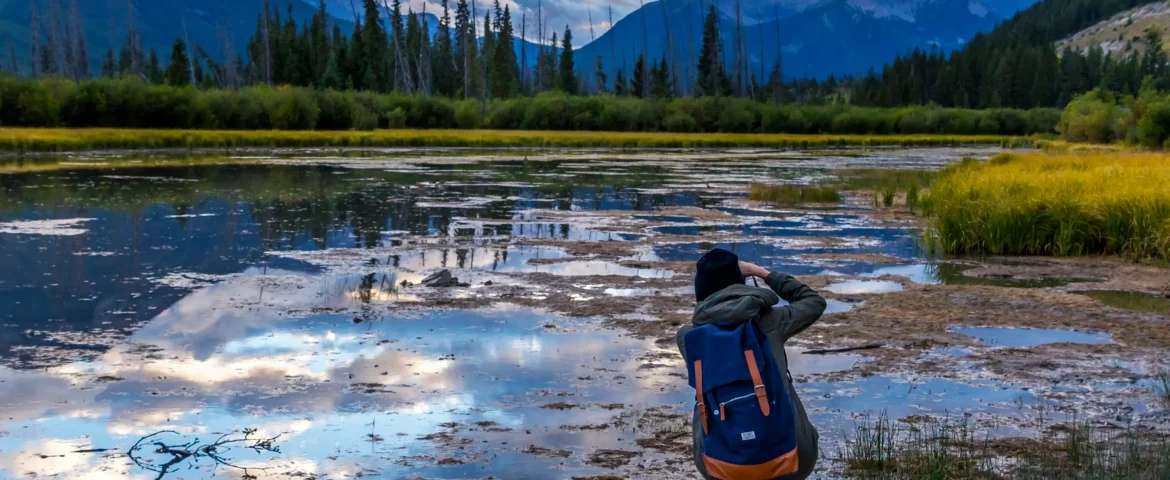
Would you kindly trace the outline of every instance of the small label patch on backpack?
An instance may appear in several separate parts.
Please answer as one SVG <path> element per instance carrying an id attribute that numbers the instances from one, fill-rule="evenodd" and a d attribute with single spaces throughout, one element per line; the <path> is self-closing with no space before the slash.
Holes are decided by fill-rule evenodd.
<path id="1" fill-rule="evenodd" d="M 756 435 L 754 431 L 747 431 L 749 432 L 745 432 L 741 433 L 741 440 L 744 441 L 752 440 L 756 439 Z"/>

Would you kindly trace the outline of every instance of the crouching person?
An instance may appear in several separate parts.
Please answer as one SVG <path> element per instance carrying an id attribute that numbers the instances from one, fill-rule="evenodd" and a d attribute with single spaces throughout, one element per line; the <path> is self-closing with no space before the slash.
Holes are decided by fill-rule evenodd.
<path id="1" fill-rule="evenodd" d="M 677 334 L 678 345 L 687 365 L 690 385 L 697 391 L 693 427 L 695 464 L 704 478 L 724 480 L 802 480 L 812 474 L 818 455 L 818 433 L 810 421 L 792 383 L 784 347 L 786 341 L 814 324 L 824 312 L 827 304 L 822 297 L 790 275 L 768 271 L 756 265 L 740 261 L 734 253 L 716 248 L 698 260 L 695 282 L 697 304 L 691 325 L 684 326 Z M 747 277 L 764 278 L 768 288 L 749 286 L 744 282 Z M 786 306 L 778 307 L 781 299 L 790 303 Z"/>

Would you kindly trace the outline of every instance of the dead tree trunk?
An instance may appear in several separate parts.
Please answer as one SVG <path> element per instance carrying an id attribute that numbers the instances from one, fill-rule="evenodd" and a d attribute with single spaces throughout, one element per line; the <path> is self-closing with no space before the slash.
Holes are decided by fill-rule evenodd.
<path id="1" fill-rule="evenodd" d="M 670 74 L 672 89 L 677 89 L 679 83 L 676 66 L 675 55 L 673 44 L 673 36 L 670 25 L 668 12 L 666 10 L 666 1 L 660 1 L 661 10 L 663 15 L 664 23 L 664 27 L 666 31 L 667 45 L 667 52 L 664 56 L 664 61 L 670 61 Z M 662 68 L 666 68 L 665 64 Z"/>
<path id="2" fill-rule="evenodd" d="M 39 32 L 40 22 L 37 9 L 37 0 L 30 0 L 30 42 L 32 58 L 30 64 L 31 70 L 31 75 L 34 79 L 40 75 L 40 62 L 41 60 Z"/>
<path id="3" fill-rule="evenodd" d="M 418 66 L 418 82 L 419 90 L 424 94 L 431 95 L 431 82 L 429 77 L 431 73 L 429 49 L 430 37 L 426 13 L 426 4 L 424 1 L 422 12 L 421 31 L 420 36 L 421 36 Z"/>
<path id="4" fill-rule="evenodd" d="M 591 78 L 588 84 L 592 87 L 586 90 L 592 93 L 597 93 L 596 78 L 596 74 L 590 75 L 584 75 L 584 77 Z M 596 41 L 592 17 L 592 8 L 589 8 L 588 13 L 588 17 L 590 28 L 591 40 L 591 44 Z M 600 62 L 600 55 L 595 55 L 595 65 Z"/>
<path id="5" fill-rule="evenodd" d="M 617 61 L 616 56 L 616 52 L 615 35 L 611 34 L 614 27 L 612 5 L 608 5 L 608 20 L 609 22 L 607 31 L 609 31 L 611 39 L 611 47 L 610 70 L 609 78 L 611 82 L 616 81 L 616 65 Z M 622 65 L 624 69 L 624 59 Z"/>
<path id="6" fill-rule="evenodd" d="M 268 1 L 264 0 L 263 29 L 265 48 L 265 84 L 272 85 L 272 63 L 269 21 L 269 10 Z"/>
<path id="7" fill-rule="evenodd" d="M 646 19 L 646 13 L 644 10 L 644 4 L 643 0 L 639 0 L 640 4 L 639 14 L 641 18 L 643 38 L 642 50 L 642 54 L 639 61 L 642 62 L 643 76 L 642 89 L 643 91 L 639 93 L 642 98 L 647 98 L 649 95 L 649 81 L 646 80 L 649 78 L 647 66 L 648 38 Z"/>
<path id="8" fill-rule="evenodd" d="M 522 11 L 521 40 L 521 51 L 520 74 L 520 79 L 521 91 L 527 93 L 527 75 L 528 65 L 527 58 L 526 25 L 526 11 Z"/>

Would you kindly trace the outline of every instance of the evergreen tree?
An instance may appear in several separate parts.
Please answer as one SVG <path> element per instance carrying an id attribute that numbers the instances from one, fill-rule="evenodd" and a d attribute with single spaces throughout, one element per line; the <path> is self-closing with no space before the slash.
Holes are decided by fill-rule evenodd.
<path id="1" fill-rule="evenodd" d="M 470 11 L 467 0 L 459 0 L 456 12 L 456 29 L 454 62 L 458 78 L 464 80 L 461 88 L 464 98 L 472 98 L 478 95 L 475 90 L 478 77 L 478 45 Z"/>
<path id="2" fill-rule="evenodd" d="M 619 69 L 615 75 L 613 86 L 614 95 L 622 96 L 631 95 L 630 86 L 623 69 Z"/>
<path id="3" fill-rule="evenodd" d="M 101 67 L 101 77 L 112 77 L 117 75 L 117 65 L 112 48 L 109 48 L 103 61 Z"/>
<path id="4" fill-rule="evenodd" d="M 190 78 L 192 74 L 190 67 L 190 60 L 188 56 L 187 47 L 181 36 L 179 37 L 173 45 L 170 64 L 165 73 L 165 80 L 166 84 L 174 86 L 185 86 L 190 84 Z"/>
<path id="5" fill-rule="evenodd" d="M 577 92 L 578 84 L 574 66 L 574 54 L 572 42 L 572 33 L 568 26 L 566 27 L 562 41 L 562 50 L 559 65 L 559 86 L 562 91 L 574 96 Z"/>
<path id="6" fill-rule="evenodd" d="M 146 62 L 144 74 L 151 83 L 157 84 L 161 84 L 165 82 L 165 77 L 156 51 L 152 49 L 150 53 L 148 61 Z"/>
<path id="7" fill-rule="evenodd" d="M 454 54 L 451 33 L 451 19 L 447 0 L 442 0 L 443 11 L 437 34 L 434 41 L 433 57 L 431 66 L 434 80 L 433 90 L 436 94 L 448 97 L 453 97 L 458 87 L 457 82 L 456 58 Z"/>
<path id="8" fill-rule="evenodd" d="M 596 68 L 594 76 L 597 87 L 597 92 L 602 94 L 607 93 L 608 79 L 605 68 L 600 56 L 596 56 Z"/>
<path id="9" fill-rule="evenodd" d="M 630 90 L 632 95 L 637 96 L 642 96 L 644 92 L 647 92 L 649 86 L 648 82 L 645 56 L 643 54 L 635 63 L 633 75 L 630 84 Z"/>
<path id="10" fill-rule="evenodd" d="M 656 62 L 651 70 L 651 91 L 653 96 L 660 98 L 670 98 L 673 94 L 673 86 L 667 61 L 665 55 L 660 62 Z"/>
<path id="11" fill-rule="evenodd" d="M 519 68 L 514 45 L 514 34 L 509 7 L 505 7 L 499 21 L 492 59 L 491 79 L 492 91 L 492 96 L 498 98 L 506 98 L 515 93 L 519 93 L 520 88 L 519 81 Z"/>
<path id="12" fill-rule="evenodd" d="M 726 75 L 720 53 L 720 41 L 718 24 L 719 19 L 716 7 L 712 4 L 705 18 L 698 67 L 698 83 L 699 93 L 703 95 L 720 95 L 730 92 L 730 80 Z"/>
<path id="13" fill-rule="evenodd" d="M 375 0 L 363 0 L 364 10 L 364 23 L 361 28 L 362 50 L 358 60 L 361 70 L 359 88 L 381 91 L 386 91 L 390 90 L 387 65 L 387 37 Z M 355 83 L 359 81 L 356 77 Z"/>

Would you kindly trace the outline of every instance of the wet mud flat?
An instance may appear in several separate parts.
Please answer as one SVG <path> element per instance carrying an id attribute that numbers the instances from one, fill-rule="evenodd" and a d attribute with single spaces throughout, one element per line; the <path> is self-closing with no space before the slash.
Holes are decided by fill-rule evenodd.
<path id="1" fill-rule="evenodd" d="M 834 476 L 835 453 L 857 422 L 882 413 L 902 422 L 961 417 L 996 437 L 1031 436 L 1075 417 L 1101 425 L 1166 432 L 1170 416 L 1158 397 L 1157 373 L 1170 368 L 1170 320 L 1156 301 L 1170 283 L 1168 270 L 1114 259 L 937 259 L 920 251 L 916 218 L 902 211 L 872 208 L 861 194 L 829 207 L 774 207 L 745 200 L 749 181 L 804 184 L 830 181 L 839 165 L 933 168 L 984 150 L 914 150 L 835 156 L 754 153 L 748 160 L 551 158 L 543 161 L 396 159 L 264 161 L 249 165 L 70 171 L 1 177 L 7 196 L 0 217 L 0 245 L 7 272 L 0 275 L 0 295 L 11 308 L 0 316 L 0 471 L 9 476 L 152 478 L 175 456 L 148 448 L 126 455 L 137 440 L 158 431 L 165 445 L 210 444 L 222 436 L 273 439 L 279 453 L 238 444 L 220 458 L 188 457 L 164 477 L 385 478 L 673 478 L 690 476 L 690 391 L 673 336 L 693 310 L 693 261 L 717 245 L 771 269 L 793 273 L 829 298 L 829 314 L 796 340 L 787 353 L 803 399 L 822 435 L 821 476 Z M 442 287 L 422 283 L 443 270 L 456 280 Z M 859 347 L 856 351 L 818 355 L 808 351 Z"/>

